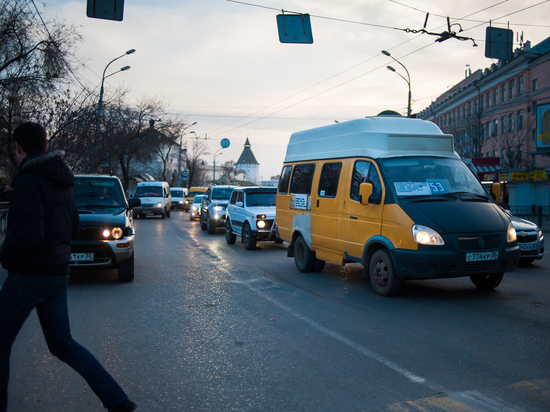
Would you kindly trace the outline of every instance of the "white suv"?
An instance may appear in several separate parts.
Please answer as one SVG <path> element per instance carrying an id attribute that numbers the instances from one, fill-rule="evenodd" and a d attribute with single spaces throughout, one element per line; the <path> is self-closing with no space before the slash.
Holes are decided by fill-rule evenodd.
<path id="1" fill-rule="evenodd" d="M 277 187 L 246 187 L 234 189 L 231 195 L 227 211 L 225 238 L 228 244 L 234 244 L 237 236 L 241 236 L 244 245 L 247 250 L 251 250 L 255 248 L 257 241 L 275 241 L 280 244 L 282 240 L 278 239 L 275 232 L 276 202 Z"/>

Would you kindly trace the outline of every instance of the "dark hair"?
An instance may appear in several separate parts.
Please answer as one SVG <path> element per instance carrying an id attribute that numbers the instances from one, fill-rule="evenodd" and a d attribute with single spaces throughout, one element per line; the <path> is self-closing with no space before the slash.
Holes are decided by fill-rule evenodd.
<path id="1" fill-rule="evenodd" d="M 47 133 L 45 128 L 41 124 L 32 122 L 24 122 L 15 128 L 13 135 L 13 141 L 19 144 L 25 153 L 30 154 L 41 151 L 47 151 Z"/>

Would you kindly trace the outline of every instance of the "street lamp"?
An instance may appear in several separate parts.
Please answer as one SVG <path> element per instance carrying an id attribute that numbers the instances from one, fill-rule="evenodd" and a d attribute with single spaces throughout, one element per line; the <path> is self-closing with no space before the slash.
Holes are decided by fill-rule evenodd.
<path id="1" fill-rule="evenodd" d="M 406 67 L 398 60 L 393 57 L 388 51 L 382 49 L 381 53 L 389 57 L 390 57 L 404 68 L 407 74 L 408 80 L 399 73 L 391 66 L 387 66 L 387 69 L 397 74 L 407 82 L 408 86 L 408 102 L 407 117 L 411 117 L 411 88 L 410 75 Z"/>
<path id="2" fill-rule="evenodd" d="M 112 73 L 106 76 L 106 71 L 110 64 L 119 59 L 127 55 L 135 53 L 135 49 L 130 49 L 124 54 L 110 61 L 105 68 L 103 72 L 98 105 L 97 119 L 96 128 L 96 137 L 99 133 L 100 125 L 101 112 L 103 99 L 104 89 L 104 83 L 105 79 L 119 72 L 129 70 L 131 66 L 124 66 L 119 70 Z"/>
<path id="3" fill-rule="evenodd" d="M 223 153 L 222 152 L 218 153 L 219 151 L 224 149 L 223 146 L 222 148 L 217 150 L 214 155 L 213 168 L 213 185 L 215 185 L 215 181 L 216 181 L 215 177 L 216 163 L 216 156 L 217 156 Z"/>
<path id="4" fill-rule="evenodd" d="M 181 187 L 182 181 L 182 172 L 181 168 L 182 158 L 182 145 L 183 137 L 185 134 L 185 130 L 192 126 L 197 124 L 197 122 L 195 122 L 190 125 L 184 128 L 180 139 L 179 157 L 178 168 L 178 187 Z M 193 131 L 189 132 L 192 133 L 196 133 Z"/>

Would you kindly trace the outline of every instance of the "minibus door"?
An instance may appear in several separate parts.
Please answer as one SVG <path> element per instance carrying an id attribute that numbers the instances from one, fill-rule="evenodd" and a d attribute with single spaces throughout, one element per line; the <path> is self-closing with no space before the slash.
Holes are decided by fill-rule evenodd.
<path id="1" fill-rule="evenodd" d="M 371 237 L 381 234 L 381 227 L 383 207 L 383 192 L 379 174 L 374 163 L 365 160 L 355 161 L 355 163 L 352 174 L 350 193 L 345 202 L 344 237 L 343 247 L 346 254 L 354 260 L 361 261 L 365 245 Z M 365 205 L 361 203 L 360 189 L 361 183 L 371 183 L 373 189 L 372 194 L 368 199 L 369 203 Z"/>

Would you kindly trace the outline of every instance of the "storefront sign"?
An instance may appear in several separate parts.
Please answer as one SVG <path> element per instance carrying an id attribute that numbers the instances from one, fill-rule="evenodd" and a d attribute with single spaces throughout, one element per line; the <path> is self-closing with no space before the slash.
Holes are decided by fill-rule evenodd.
<path id="1" fill-rule="evenodd" d="M 546 171 L 533 171 L 529 173 L 529 180 L 547 180 L 547 175 Z"/>

